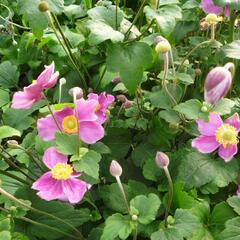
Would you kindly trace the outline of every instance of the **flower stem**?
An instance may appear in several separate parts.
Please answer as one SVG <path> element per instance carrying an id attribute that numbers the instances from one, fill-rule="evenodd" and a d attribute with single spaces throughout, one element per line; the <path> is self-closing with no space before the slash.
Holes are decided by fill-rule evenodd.
<path id="1" fill-rule="evenodd" d="M 171 177 L 171 176 L 167 167 L 165 167 L 163 168 L 168 181 L 169 188 L 168 195 L 169 193 L 167 206 L 166 208 L 165 213 L 165 227 L 167 227 L 167 218 L 171 207 L 173 196 L 173 183 Z"/>
<path id="2" fill-rule="evenodd" d="M 18 199 L 0 187 L 0 194 L 4 195 L 4 196 L 13 201 L 17 203 L 30 210 L 35 212 L 46 216 L 59 221 L 60 222 L 61 222 L 68 226 L 72 229 L 79 235 L 79 239 L 83 240 L 84 238 L 81 233 L 82 232 L 79 232 L 77 228 L 76 228 L 71 224 L 64 220 L 56 216 L 51 214 L 37 209 L 30 206 L 24 202 L 19 199 Z"/>
<path id="3" fill-rule="evenodd" d="M 115 24 L 116 24 L 115 28 L 117 31 L 118 27 L 118 10 L 119 0 L 116 0 L 116 8 L 115 12 L 116 10 L 115 15 L 116 13 L 115 20 Z"/>
<path id="4" fill-rule="evenodd" d="M 20 182 L 24 184 L 28 185 L 30 184 L 26 181 L 8 172 L 1 169 L 0 170 L 0 174 L 7 176 Z"/>
<path id="5" fill-rule="evenodd" d="M 211 39 L 212 41 L 215 40 L 215 34 L 216 24 L 211 24 Z"/>
<path id="6" fill-rule="evenodd" d="M 230 17 L 229 30 L 229 34 L 228 41 L 229 43 L 233 41 L 234 41 L 234 31 L 235 21 L 237 17 L 238 16 L 236 16 L 234 11 L 231 11 Z"/>

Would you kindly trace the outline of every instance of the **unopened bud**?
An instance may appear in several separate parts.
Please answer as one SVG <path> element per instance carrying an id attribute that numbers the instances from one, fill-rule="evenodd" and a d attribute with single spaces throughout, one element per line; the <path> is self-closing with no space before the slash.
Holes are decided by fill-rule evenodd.
<path id="1" fill-rule="evenodd" d="M 207 76 L 205 81 L 204 88 L 204 97 L 205 101 L 214 105 L 221 99 L 226 96 L 231 86 L 232 82 L 232 76 L 229 70 L 224 67 L 216 67 L 210 71 Z"/>
<path id="2" fill-rule="evenodd" d="M 69 90 L 69 95 L 70 95 L 74 98 L 79 99 L 83 97 L 83 90 L 79 87 L 74 87 Z"/>
<path id="3" fill-rule="evenodd" d="M 13 38 L 12 44 L 15 46 L 18 44 L 16 40 L 14 39 Z"/>
<path id="4" fill-rule="evenodd" d="M 66 83 L 66 79 L 64 78 L 62 78 L 59 80 L 60 84 L 61 85 L 67 84 Z"/>
<path id="5" fill-rule="evenodd" d="M 121 94 L 122 95 L 117 95 L 117 97 L 116 98 L 123 103 L 127 101 L 127 100 L 126 96 L 125 96 Z"/>
<path id="6" fill-rule="evenodd" d="M 171 50 L 171 46 L 169 42 L 166 40 L 162 41 L 161 41 L 156 45 L 155 50 L 158 54 L 161 53 L 165 53 Z"/>
<path id="7" fill-rule="evenodd" d="M 88 93 L 93 93 L 95 91 L 91 88 L 88 88 Z"/>
<path id="8" fill-rule="evenodd" d="M 15 212 L 17 209 L 17 207 L 15 206 L 11 206 L 10 209 L 10 211 Z"/>
<path id="9" fill-rule="evenodd" d="M 19 148 L 18 142 L 15 140 L 8 140 L 7 143 L 8 147 L 12 149 L 15 149 Z"/>
<path id="10" fill-rule="evenodd" d="M 121 78 L 118 76 L 117 76 L 112 79 L 112 83 L 117 84 L 121 82 Z"/>
<path id="11" fill-rule="evenodd" d="M 173 225 L 175 221 L 175 220 L 172 216 L 168 216 L 167 218 L 167 222 L 169 225 Z"/>
<path id="12" fill-rule="evenodd" d="M 196 70 L 195 68 L 195 74 L 196 76 L 200 76 L 202 73 L 201 69 L 197 68 Z"/>
<path id="13" fill-rule="evenodd" d="M 131 216 L 132 221 L 137 221 L 138 220 L 138 216 L 134 214 Z"/>
<path id="14" fill-rule="evenodd" d="M 202 106 L 201 108 L 201 112 L 205 112 L 203 113 L 208 112 L 208 110 L 207 106 Z"/>
<path id="15" fill-rule="evenodd" d="M 207 15 L 205 19 L 208 24 L 216 24 L 218 22 L 218 18 L 216 14 L 212 13 L 211 13 Z"/>
<path id="16" fill-rule="evenodd" d="M 49 7 L 48 2 L 46 1 L 41 1 L 38 6 L 39 11 L 44 12 L 48 11 Z"/>
<path id="17" fill-rule="evenodd" d="M 109 171 L 110 169 L 110 174 L 114 177 L 120 177 L 122 174 L 122 168 L 118 162 L 114 160 L 113 159 L 110 165 L 110 167 Z"/>
<path id="18" fill-rule="evenodd" d="M 179 123 L 169 123 L 169 128 L 174 129 L 179 129 Z"/>
<path id="19" fill-rule="evenodd" d="M 157 152 L 155 159 L 155 161 L 157 165 L 159 168 L 163 168 L 168 167 L 169 163 L 169 159 L 167 155 L 165 153 L 161 152 Z"/>
<path id="20" fill-rule="evenodd" d="M 122 104 L 125 109 L 128 109 L 132 107 L 133 103 L 134 102 L 128 100 Z"/>

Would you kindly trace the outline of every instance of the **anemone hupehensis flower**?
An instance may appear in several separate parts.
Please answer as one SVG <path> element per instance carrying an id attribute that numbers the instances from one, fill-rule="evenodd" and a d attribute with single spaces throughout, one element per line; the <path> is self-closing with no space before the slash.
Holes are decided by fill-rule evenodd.
<path id="1" fill-rule="evenodd" d="M 33 81 L 33 83 L 26 87 L 24 87 L 23 91 L 19 91 L 15 93 L 14 93 L 11 107 L 15 109 L 30 109 L 33 105 L 34 104 L 38 102 L 42 99 L 42 94 L 43 90 L 53 88 L 57 82 L 59 74 L 58 72 L 54 72 L 55 65 L 53 61 L 51 64 L 47 66 L 45 64 L 45 70 L 38 76 L 37 80 Z"/>
<path id="2" fill-rule="evenodd" d="M 198 151 L 202 153 L 210 153 L 218 149 L 218 155 L 222 158 L 227 162 L 230 161 L 237 152 L 238 148 L 237 149 L 238 139 L 238 133 L 240 130 L 240 120 L 238 114 L 236 113 L 225 121 L 223 122 L 221 118 L 218 114 L 214 113 L 210 113 L 209 122 L 206 122 L 200 119 L 198 121 L 197 119 L 198 129 L 201 134 L 199 137 L 195 138 L 192 142 L 192 147 L 197 148 Z"/>
<path id="3" fill-rule="evenodd" d="M 231 16 L 230 15 L 230 8 L 227 4 L 225 7 L 221 7 L 214 4 L 213 0 L 201 0 L 201 6 L 204 12 L 209 13 L 221 14 L 222 13 L 227 17 Z"/>
<path id="4" fill-rule="evenodd" d="M 81 175 L 74 171 L 73 167 L 68 163 L 68 159 L 66 155 L 61 154 L 57 152 L 55 147 L 49 147 L 45 152 L 43 157 L 43 161 L 46 166 L 51 170 L 42 175 L 38 180 L 33 183 L 32 188 L 33 189 L 38 191 L 37 195 L 43 199 L 49 201 L 58 199 L 63 201 L 67 201 L 73 204 L 78 203 L 82 199 L 84 195 L 87 190 L 88 184 L 82 180 L 76 179 Z"/>
<path id="5" fill-rule="evenodd" d="M 49 141 L 55 139 L 55 132 L 59 131 L 58 126 L 62 132 L 69 134 L 79 134 L 80 139 L 84 142 L 88 144 L 94 144 L 104 136 L 104 129 L 101 125 L 97 120 L 98 118 L 96 114 L 96 110 L 98 105 L 98 101 L 94 100 L 85 100 L 82 98 L 78 100 L 77 99 L 75 104 L 76 112 L 72 108 L 66 107 L 54 113 L 54 117 L 58 124 L 57 126 L 52 116 L 53 115 L 49 115 L 44 118 L 40 118 L 37 122 L 37 127 L 39 135 L 44 141 Z"/>

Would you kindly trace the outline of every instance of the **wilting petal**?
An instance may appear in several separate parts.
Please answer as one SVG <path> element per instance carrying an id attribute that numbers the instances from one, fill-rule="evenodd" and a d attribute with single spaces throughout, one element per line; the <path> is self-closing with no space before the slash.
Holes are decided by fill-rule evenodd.
<path id="1" fill-rule="evenodd" d="M 63 191 L 65 195 L 68 199 L 70 203 L 77 203 L 81 201 L 87 189 L 87 183 L 86 183 L 83 181 L 73 178 L 67 180 L 66 181 L 62 181 Z"/>
<path id="2" fill-rule="evenodd" d="M 224 123 L 227 123 L 231 125 L 237 129 L 237 131 L 240 131 L 240 121 L 238 113 L 235 113 L 235 114 L 228 118 Z"/>
<path id="3" fill-rule="evenodd" d="M 192 147 L 197 148 L 198 151 L 202 153 L 210 153 L 214 151 L 219 147 L 219 143 L 216 140 L 215 136 L 200 136 L 194 139 L 193 139 L 192 143 Z"/>
<path id="4" fill-rule="evenodd" d="M 80 122 L 83 121 L 95 121 L 97 118 L 95 111 L 97 107 L 98 103 L 96 100 L 85 100 L 82 98 L 76 101 L 76 105 L 78 115 Z"/>
<path id="5" fill-rule="evenodd" d="M 204 12 L 209 13 L 213 13 L 218 14 L 222 13 L 223 9 L 221 7 L 214 5 L 213 1 L 211 0 L 201 0 L 201 6 L 204 11 Z"/>
<path id="6" fill-rule="evenodd" d="M 95 122 L 81 122 L 80 125 L 80 137 L 82 141 L 88 144 L 93 144 L 97 142 L 99 140 L 104 137 L 104 128 L 99 123 Z"/>
<path id="7" fill-rule="evenodd" d="M 208 136 L 215 136 L 215 133 L 218 127 L 219 128 L 223 123 L 223 122 L 221 118 L 218 114 L 214 113 L 210 113 L 209 117 L 209 121 L 207 122 L 201 119 L 197 120 L 198 128 L 199 132 L 203 135 Z"/>
<path id="8" fill-rule="evenodd" d="M 225 160 L 225 162 L 227 162 L 231 160 L 236 153 L 237 153 L 238 149 L 236 144 L 232 145 L 230 145 L 225 148 L 221 145 L 219 148 L 218 152 L 219 156 Z"/>
<path id="9" fill-rule="evenodd" d="M 231 10 L 229 5 L 228 5 L 224 7 L 223 10 L 225 16 L 228 17 L 230 16 Z"/>
<path id="10" fill-rule="evenodd" d="M 44 118 L 40 118 L 37 122 L 37 127 L 38 133 L 41 139 L 43 139 L 45 141 L 50 141 L 55 139 L 55 134 L 58 129 L 55 122 L 54 121 L 51 115 L 48 115 L 48 116 Z"/>
<path id="11" fill-rule="evenodd" d="M 49 148 L 44 152 L 43 159 L 44 164 L 50 169 L 51 169 L 58 163 L 67 163 L 68 161 L 68 160 L 67 156 L 62 154 L 58 152 L 57 151 L 55 147 L 51 147 Z"/>

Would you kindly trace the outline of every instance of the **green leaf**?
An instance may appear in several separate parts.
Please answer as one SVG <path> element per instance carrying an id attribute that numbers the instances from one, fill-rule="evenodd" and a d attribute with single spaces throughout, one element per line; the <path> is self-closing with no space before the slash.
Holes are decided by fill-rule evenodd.
<path id="1" fill-rule="evenodd" d="M 120 72 L 120 76 L 122 81 L 128 90 L 130 94 L 134 94 L 137 88 L 143 79 L 143 74 L 144 70 L 145 70 L 151 66 L 153 58 L 151 49 L 146 43 L 140 42 L 137 42 L 126 45 L 114 44 L 109 45 L 107 51 L 107 64 L 106 64 L 108 71 L 113 72 Z"/>
<path id="2" fill-rule="evenodd" d="M 231 219 L 226 222 L 224 231 L 221 234 L 221 239 L 228 240 L 239 240 L 240 232 L 240 217 L 238 217 Z"/>
<path id="3" fill-rule="evenodd" d="M 3 240 L 12 240 L 11 235 L 12 234 L 8 231 L 1 231 L 0 234 L 0 239 Z"/>
<path id="4" fill-rule="evenodd" d="M 11 137 L 16 136 L 20 137 L 21 135 L 20 131 L 17 130 L 11 127 L 7 126 L 0 126 L 0 139 L 8 138 Z"/>
<path id="5" fill-rule="evenodd" d="M 195 99 L 192 99 L 187 101 L 183 103 L 181 103 L 179 104 L 174 107 L 174 110 L 179 112 L 185 115 L 186 117 L 187 118 L 191 120 L 195 120 L 199 118 L 199 114 L 201 111 L 202 104 L 199 100 Z"/>
<path id="6" fill-rule="evenodd" d="M 12 88 L 17 86 L 18 81 L 19 77 L 19 73 L 17 68 L 18 67 L 14 65 L 9 61 L 5 61 L 0 64 L 0 86 L 1 86 L 5 88 Z"/>
<path id="7" fill-rule="evenodd" d="M 68 155 L 77 155 L 79 150 L 80 144 L 79 146 L 80 140 L 78 135 L 70 135 L 63 133 L 58 132 L 55 134 L 56 140 L 57 151 L 63 154 Z"/>
<path id="8" fill-rule="evenodd" d="M 8 104 L 10 100 L 9 93 L 7 90 L 0 89 L 0 107 L 2 107 L 7 104 Z"/>
<path id="9" fill-rule="evenodd" d="M 156 215 L 161 203 L 161 202 L 157 195 L 153 194 L 149 194 L 148 196 L 142 195 L 137 196 L 133 199 L 130 202 L 130 208 L 132 207 L 138 210 L 138 221 L 142 224 L 148 224 L 155 220 Z"/>
<path id="10" fill-rule="evenodd" d="M 183 240 L 183 238 L 177 229 L 173 228 L 168 228 L 164 229 L 160 229 L 159 231 L 155 232 L 151 235 L 151 240 Z"/>
<path id="11" fill-rule="evenodd" d="M 181 122 L 181 120 L 177 113 L 176 112 L 176 111 L 170 109 L 166 110 L 160 111 L 158 115 L 159 115 L 159 117 L 170 123 L 177 124 Z"/>
<path id="12" fill-rule="evenodd" d="M 240 59 L 240 40 L 235 40 L 235 41 L 231 43 L 226 45 L 223 47 L 222 48 L 223 51 L 227 57 L 236 59 Z"/>
<path id="13" fill-rule="evenodd" d="M 231 7 L 229 8 L 236 10 L 240 10 L 240 0 L 213 0 L 214 4 L 216 4 L 216 5 L 224 7 L 228 5 L 229 6 Z"/>
<path id="14" fill-rule="evenodd" d="M 189 153 L 181 159 L 181 163 L 178 170 L 178 174 L 177 179 L 186 183 L 187 188 L 204 186 L 203 185 L 210 182 L 214 182 L 218 187 L 223 187 L 228 185 L 232 181 L 236 178 L 238 169 L 238 165 L 236 159 L 232 159 L 232 161 L 226 164 L 222 159 L 214 160 L 208 155 L 196 152 Z"/>
<path id="15" fill-rule="evenodd" d="M 98 142 L 95 144 L 90 145 L 90 149 L 95 151 L 101 154 L 111 154 L 111 151 L 109 147 L 103 143 L 102 142 Z"/>
<path id="16" fill-rule="evenodd" d="M 101 235 L 101 240 L 112 240 L 119 236 L 120 239 L 127 239 L 128 237 L 131 233 L 133 229 L 133 225 L 129 219 L 129 217 L 128 216 L 124 216 L 118 213 L 116 213 L 106 219 L 105 224 L 105 225 L 102 236 Z"/>
<path id="17" fill-rule="evenodd" d="M 229 198 L 228 197 L 227 202 L 239 216 L 240 214 L 240 197 L 236 196 L 233 196 Z"/>
<path id="18" fill-rule="evenodd" d="M 7 230 L 5 231 L 11 230 L 11 220 L 10 218 L 3 215 L 0 215 L 0 231 L 2 231 Z"/>
<path id="19" fill-rule="evenodd" d="M 47 0 L 47 1 L 49 5 L 49 10 L 54 13 L 57 14 L 61 14 L 64 10 L 64 0 Z"/>
<path id="20" fill-rule="evenodd" d="M 17 232 L 14 232 L 12 235 L 12 240 L 31 240 L 29 238 L 21 233 Z"/>
<path id="21" fill-rule="evenodd" d="M 92 150 L 90 150 L 78 161 L 74 161 L 74 163 L 73 165 L 75 170 L 79 172 L 83 172 L 92 177 L 96 179 L 100 178 L 99 177 L 99 163 L 101 159 L 101 155 L 98 153 Z"/>
<path id="22" fill-rule="evenodd" d="M 212 110 L 214 112 L 220 115 L 224 115 L 229 114 L 231 113 L 231 109 L 234 107 L 235 103 L 235 102 L 229 99 L 225 98 L 224 98 L 220 100 Z"/>

